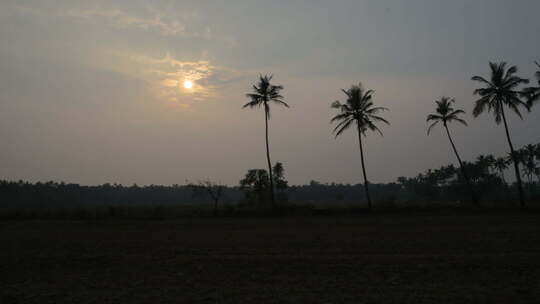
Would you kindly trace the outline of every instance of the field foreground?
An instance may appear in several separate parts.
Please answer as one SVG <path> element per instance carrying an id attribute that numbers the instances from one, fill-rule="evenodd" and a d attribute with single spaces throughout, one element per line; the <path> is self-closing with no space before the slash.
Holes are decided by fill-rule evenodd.
<path id="1" fill-rule="evenodd" d="M 536 303 L 540 297 L 540 215 L 435 215 L 378 215 L 353 217 L 196 219 L 167 221 L 7 221 L 0 223 L 0 303 Z"/>

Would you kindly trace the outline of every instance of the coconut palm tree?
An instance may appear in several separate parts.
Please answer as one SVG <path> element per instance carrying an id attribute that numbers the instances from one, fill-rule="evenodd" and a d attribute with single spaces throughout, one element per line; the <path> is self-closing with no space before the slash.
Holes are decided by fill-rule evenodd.
<path id="1" fill-rule="evenodd" d="M 530 112 L 531 107 L 537 102 L 540 101 L 540 70 L 535 73 L 535 77 L 537 78 L 538 82 L 538 86 L 536 87 L 529 87 L 524 89 L 522 95 L 523 96 L 527 99 L 527 106 Z M 535 65 L 536 64 L 538 68 L 540 68 L 540 64 L 539 63 L 535 61 Z"/>
<path id="2" fill-rule="evenodd" d="M 270 158 L 268 128 L 268 121 L 270 118 L 270 103 L 274 103 L 282 106 L 289 107 L 289 105 L 283 101 L 283 97 L 280 93 L 284 86 L 279 85 L 274 85 L 269 82 L 272 80 L 273 75 L 260 75 L 258 84 L 252 86 L 252 92 L 245 95 L 251 100 L 242 107 L 247 108 L 263 107 L 265 115 L 265 129 L 266 149 L 266 153 L 269 177 L 270 185 L 270 190 L 271 204 L 275 207 L 274 189 L 272 171 L 272 166 Z"/>
<path id="3" fill-rule="evenodd" d="M 475 204 L 479 204 L 475 194 L 469 178 L 466 171 L 461 158 L 452 139 L 448 126 L 448 123 L 453 122 L 458 122 L 466 126 L 468 125 L 465 120 L 459 117 L 460 115 L 466 113 L 460 109 L 454 109 L 452 104 L 456 101 L 452 98 L 446 97 L 442 97 L 441 99 L 435 101 L 436 105 L 436 113 L 430 114 L 427 117 L 427 122 L 432 122 L 428 128 L 427 133 L 429 135 L 431 131 L 437 124 L 442 123 L 446 131 L 447 135 L 460 166 L 461 172 L 466 182 L 470 192 L 472 200 Z"/>
<path id="4" fill-rule="evenodd" d="M 474 94 L 481 97 L 476 101 L 472 116 L 477 117 L 485 111 L 489 112 L 493 112 L 496 124 L 500 124 L 503 120 L 507 139 L 513 159 L 514 166 L 519 192 L 521 206 L 524 207 L 525 203 L 519 166 L 519 162 L 515 158 L 515 151 L 510 136 L 508 125 L 504 108 L 506 107 L 513 111 L 522 119 L 519 107 L 522 106 L 528 107 L 520 98 L 522 93 L 516 89 L 522 84 L 528 83 L 528 80 L 519 77 L 515 75 L 517 71 L 517 66 L 512 66 L 507 69 L 506 62 L 502 62 L 498 63 L 490 62 L 491 74 L 489 80 L 479 76 L 472 77 L 472 80 L 482 83 L 483 87 L 475 90 Z"/>
<path id="5" fill-rule="evenodd" d="M 502 181 L 506 184 L 504 173 L 504 171 L 508 168 L 509 160 L 504 157 L 500 157 L 496 158 L 494 163 L 493 164 L 493 168 L 498 171 L 501 177 Z"/>
<path id="6" fill-rule="evenodd" d="M 360 82 L 358 85 L 353 85 L 347 90 L 341 89 L 346 94 L 347 98 L 345 102 L 336 101 L 331 104 L 332 108 L 339 110 L 339 113 L 331 119 L 331 122 L 339 122 L 333 131 L 337 137 L 343 133 L 347 129 L 355 124 L 357 129 L 358 135 L 361 162 L 364 180 L 364 187 L 369 209 L 373 209 L 369 191 L 368 181 L 366 173 L 362 140 L 362 135 L 365 136 L 367 131 L 371 131 L 378 132 L 382 137 L 382 132 L 375 124 L 381 122 L 390 125 L 388 121 L 377 114 L 388 109 L 383 107 L 375 107 L 372 100 L 374 92 L 373 90 L 366 90 Z"/>

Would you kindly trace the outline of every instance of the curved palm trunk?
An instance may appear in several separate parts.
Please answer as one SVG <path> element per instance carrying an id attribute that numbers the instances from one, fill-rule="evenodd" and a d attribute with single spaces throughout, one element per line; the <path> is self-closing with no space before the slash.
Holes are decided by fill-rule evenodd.
<path id="1" fill-rule="evenodd" d="M 357 123 L 358 130 L 358 134 L 360 151 L 361 161 L 363 174 L 364 180 L 364 185 L 366 198 L 368 203 L 368 207 L 371 212 L 372 209 L 372 204 L 369 192 L 369 188 L 368 183 L 365 166 L 363 148 L 362 144 L 362 140 L 360 127 Z"/>
<path id="2" fill-rule="evenodd" d="M 274 208 L 275 206 L 274 191 L 273 180 L 272 167 L 270 157 L 269 147 L 268 126 L 268 114 L 265 106 L 265 128 L 266 148 L 266 152 L 268 168 L 270 183 L 270 193 L 271 203 Z"/>
<path id="3" fill-rule="evenodd" d="M 458 160 L 462 174 L 466 182 L 467 186 L 469 189 L 472 200 L 475 205 L 479 205 L 479 203 L 469 178 L 465 169 L 462 161 L 460 157 L 453 141 L 446 123 L 445 122 L 444 126 L 446 130 L 449 140 L 456 156 Z"/>
<path id="4" fill-rule="evenodd" d="M 514 148 L 512 143 L 511 140 L 505 115 L 504 108 L 502 104 L 500 104 L 500 106 L 506 133 L 508 143 L 510 147 L 512 159 L 513 160 L 516 177 L 518 186 L 520 201 L 520 205 L 523 209 L 525 206 L 524 194 L 523 192 L 521 176 L 520 175 L 519 164 L 515 154 Z"/>

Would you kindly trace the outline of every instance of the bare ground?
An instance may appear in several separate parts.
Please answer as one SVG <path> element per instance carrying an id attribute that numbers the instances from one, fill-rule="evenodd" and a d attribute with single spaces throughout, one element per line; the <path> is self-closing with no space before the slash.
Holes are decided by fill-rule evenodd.
<path id="1" fill-rule="evenodd" d="M 0 223 L 0 303 L 540 303 L 540 215 L 515 215 L 411 215 L 379 215 L 351 217 L 318 217 L 199 219 L 160 221 L 6 221 Z"/>

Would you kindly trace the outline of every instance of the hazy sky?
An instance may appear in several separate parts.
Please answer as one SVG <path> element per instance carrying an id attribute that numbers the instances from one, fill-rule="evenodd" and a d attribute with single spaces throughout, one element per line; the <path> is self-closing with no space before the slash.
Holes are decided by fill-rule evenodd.
<path id="1" fill-rule="evenodd" d="M 285 86 L 283 93 L 291 109 L 274 108 L 270 126 L 272 160 L 284 163 L 287 178 L 295 185 L 311 181 L 356 183 L 362 181 L 357 136 L 352 130 L 335 140 L 332 134 L 330 102 L 345 97 L 340 90 L 360 81 L 376 91 L 375 102 L 392 110 L 385 114 L 393 125 L 383 128 L 385 137 L 371 133 L 365 142 L 368 177 L 375 182 L 385 182 L 455 161 L 443 130 L 437 129 L 427 138 L 425 116 L 433 110 L 433 101 L 443 95 L 455 96 L 459 106 L 470 112 L 474 102 L 472 75 L 487 75 L 489 60 L 505 60 L 520 67 L 520 76 L 531 78 L 534 71 L 533 60 L 540 60 L 540 0 L 463 0 L 277 1 L 163 1 L 0 0 L 0 179 L 50 180 L 94 184 L 109 182 L 148 184 L 170 184 L 208 178 L 235 185 L 249 168 L 265 168 L 264 115 L 261 110 L 242 110 L 246 94 L 259 73 L 274 73 L 275 82 Z M 482 153 L 504 154 L 507 150 L 503 126 L 495 126 L 491 114 L 474 119 L 468 114 L 469 127 L 451 126 L 457 146 L 466 160 Z M 509 122 L 516 146 L 540 141 L 540 106 L 521 121 L 513 114 Z M 183 88 L 184 79 L 194 81 L 194 87 L 189 90 Z"/>

